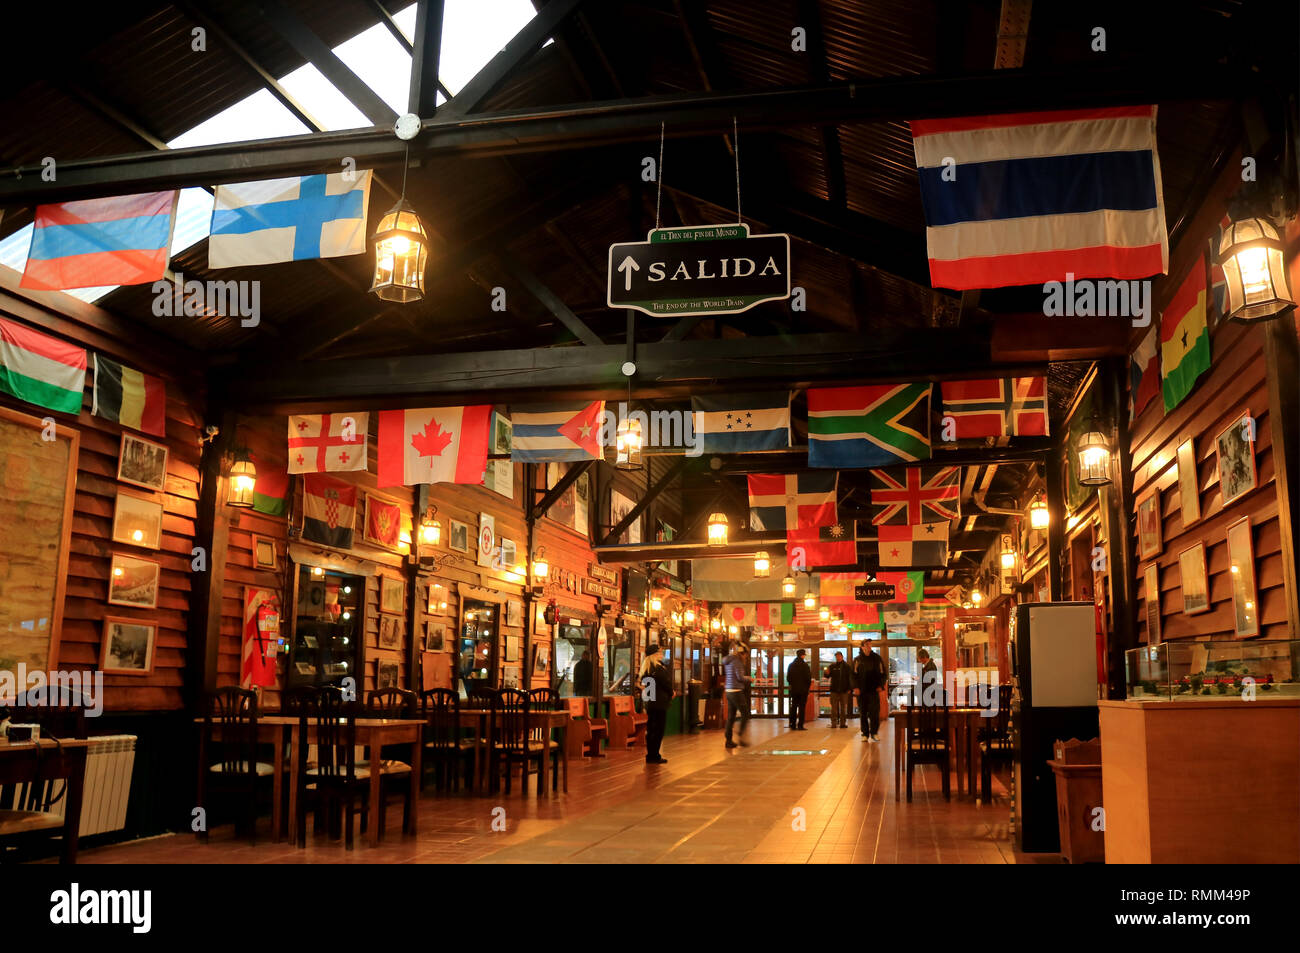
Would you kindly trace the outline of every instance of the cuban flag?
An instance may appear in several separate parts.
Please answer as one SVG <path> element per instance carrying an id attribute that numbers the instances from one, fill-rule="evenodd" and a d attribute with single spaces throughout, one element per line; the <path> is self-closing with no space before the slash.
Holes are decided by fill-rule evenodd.
<path id="1" fill-rule="evenodd" d="M 556 461 L 577 461 L 602 457 L 601 433 L 604 416 L 604 401 L 589 402 L 568 402 L 543 404 L 511 408 L 512 441 L 511 460 L 525 462 Z"/>
<path id="2" fill-rule="evenodd" d="M 209 264 L 212 269 L 364 254 L 367 243 L 366 223 L 371 176 L 369 169 L 347 173 L 332 173 L 223 185 L 216 187 L 209 242 Z"/>
<path id="3" fill-rule="evenodd" d="M 29 254 L 19 286 L 39 290 L 57 290 L 150 283 L 162 279 L 167 267 L 178 191 L 166 191 L 37 206 Z"/>
<path id="4" fill-rule="evenodd" d="M 750 511 L 750 528 L 755 531 L 774 531 L 812 528 L 833 524 L 837 519 L 837 472 L 824 473 L 772 474 L 749 475 L 748 480 Z"/>
<path id="5" fill-rule="evenodd" d="M 1003 114 L 910 122 L 925 215 L 932 286 L 960 290 L 1038 284 L 1075 278 L 1141 279 L 1168 272 L 1168 244 L 1156 144 L 1155 105 Z"/>

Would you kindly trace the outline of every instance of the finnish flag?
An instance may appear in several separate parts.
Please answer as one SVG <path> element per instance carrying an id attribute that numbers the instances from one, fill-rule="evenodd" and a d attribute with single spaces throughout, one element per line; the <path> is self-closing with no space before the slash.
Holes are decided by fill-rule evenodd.
<path id="1" fill-rule="evenodd" d="M 347 173 L 330 173 L 223 185 L 216 187 L 209 242 L 209 264 L 212 269 L 351 255 L 365 252 L 367 239 L 366 226 L 371 173 L 368 169 Z"/>

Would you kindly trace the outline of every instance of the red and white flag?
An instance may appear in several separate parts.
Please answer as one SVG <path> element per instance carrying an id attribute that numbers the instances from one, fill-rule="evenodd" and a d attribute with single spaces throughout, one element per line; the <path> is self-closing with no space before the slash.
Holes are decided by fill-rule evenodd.
<path id="1" fill-rule="evenodd" d="M 757 623 L 755 603 L 723 603 L 722 620 L 724 625 L 736 625 L 742 627 L 754 627 Z"/>
<path id="2" fill-rule="evenodd" d="M 386 486 L 444 483 L 482 484 L 486 469 L 492 405 L 380 411 L 379 416 L 378 443 L 378 486 Z"/>
<path id="3" fill-rule="evenodd" d="M 317 415 L 289 415 L 288 420 L 288 472 L 292 474 L 318 472 L 367 470 L 369 416 L 367 412 Z"/>

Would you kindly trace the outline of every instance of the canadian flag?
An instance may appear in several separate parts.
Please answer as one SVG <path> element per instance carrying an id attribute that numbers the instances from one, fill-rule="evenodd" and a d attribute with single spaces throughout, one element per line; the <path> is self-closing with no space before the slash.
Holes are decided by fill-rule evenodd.
<path id="1" fill-rule="evenodd" d="M 386 486 L 443 483 L 482 484 L 486 467 L 492 406 L 488 405 L 381 411 L 379 415 L 378 440 L 378 486 Z"/>

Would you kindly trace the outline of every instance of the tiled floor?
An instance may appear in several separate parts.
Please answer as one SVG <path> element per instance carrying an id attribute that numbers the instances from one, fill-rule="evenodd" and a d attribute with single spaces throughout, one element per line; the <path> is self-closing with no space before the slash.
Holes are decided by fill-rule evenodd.
<path id="1" fill-rule="evenodd" d="M 229 829 L 217 830 L 205 846 L 186 833 L 82 852 L 82 863 L 534 863 L 569 862 L 592 863 L 1005 863 L 1056 859 L 1016 855 L 1008 834 L 1008 806 L 1004 791 L 995 781 L 995 803 L 980 805 L 968 800 L 943 800 L 937 768 L 918 769 L 913 803 L 893 799 L 892 732 L 882 728 L 880 744 L 865 743 L 855 729 L 830 729 L 825 719 L 812 723 L 807 731 L 790 732 L 782 721 L 752 721 L 749 747 L 725 750 L 720 731 L 668 738 L 663 746 L 668 765 L 645 766 L 643 748 L 571 763 L 569 794 L 537 796 L 534 779 L 529 795 L 438 796 L 430 789 L 421 802 L 419 835 L 401 838 L 400 802 L 390 808 L 387 839 L 375 850 L 360 839 L 351 853 L 338 842 L 310 836 L 305 850 L 263 839 L 253 848 Z"/>

